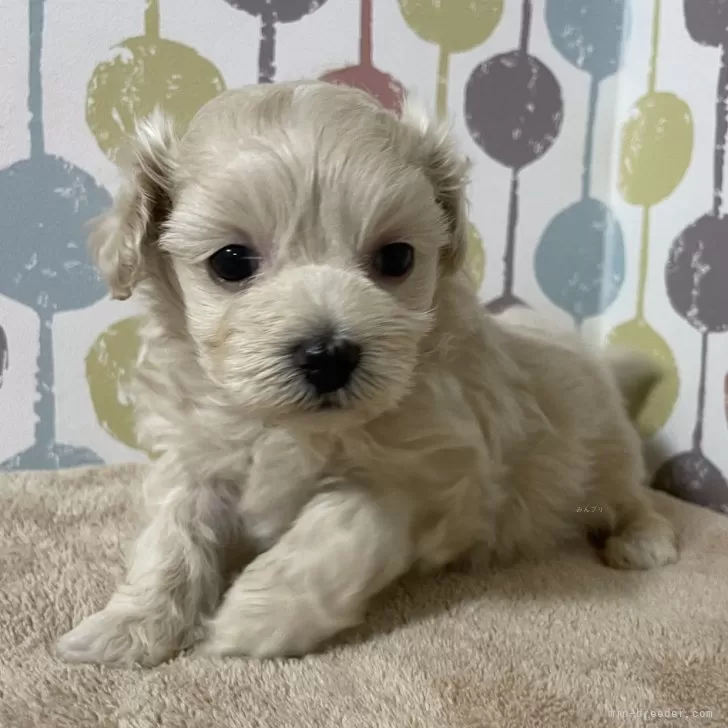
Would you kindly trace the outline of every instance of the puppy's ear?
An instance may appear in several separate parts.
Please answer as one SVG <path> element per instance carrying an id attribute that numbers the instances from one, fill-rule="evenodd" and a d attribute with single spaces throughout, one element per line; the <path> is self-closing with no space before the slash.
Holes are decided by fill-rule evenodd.
<path id="1" fill-rule="evenodd" d="M 442 252 L 442 260 L 445 270 L 453 273 L 462 266 L 466 257 L 468 225 L 466 192 L 470 162 L 459 153 L 448 125 L 434 121 L 424 107 L 410 97 L 404 103 L 400 120 L 418 135 L 416 153 L 425 172 L 434 188 L 437 201 L 441 207 L 450 233 L 450 243 Z"/>
<path id="2" fill-rule="evenodd" d="M 145 259 L 157 241 L 163 223 L 171 211 L 172 177 L 174 171 L 177 141 L 171 122 L 159 113 L 155 114 L 139 124 L 126 152 L 127 157 L 120 162 L 122 181 L 111 209 L 93 221 L 89 244 L 92 257 L 108 285 L 113 298 L 123 300 L 130 296 L 135 286 L 145 275 Z"/>
<path id="3" fill-rule="evenodd" d="M 659 364 L 650 356 L 628 349 L 612 346 L 605 351 L 605 357 L 608 365 L 612 371 L 631 419 L 636 421 L 645 407 L 650 396 L 665 377 L 665 372 Z"/>

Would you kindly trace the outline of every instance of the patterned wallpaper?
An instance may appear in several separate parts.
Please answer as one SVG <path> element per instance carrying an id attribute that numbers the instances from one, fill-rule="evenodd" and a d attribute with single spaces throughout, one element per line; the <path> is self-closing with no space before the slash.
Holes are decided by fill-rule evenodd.
<path id="1" fill-rule="evenodd" d="M 519 302 L 553 310 L 589 335 L 640 348 L 661 360 L 668 375 L 643 414 L 639 425 L 662 456 L 655 463 L 654 486 L 728 513 L 728 336 L 728 226 L 723 197 L 728 108 L 728 0 L 255 0 L 4 0 L 0 5 L 0 56 L 6 80 L 0 117 L 0 468 L 50 468 L 146 458 L 135 443 L 128 383 L 138 352 L 136 308 L 109 300 L 85 253 L 85 222 L 107 205 L 117 180 L 114 160 L 134 121 L 159 105 L 184 125 L 205 102 L 225 88 L 310 76 L 364 88 L 396 112 L 406 88 L 427 101 L 438 116 L 449 119 L 473 163 L 469 266 L 480 282 L 483 301 L 494 312 Z"/>

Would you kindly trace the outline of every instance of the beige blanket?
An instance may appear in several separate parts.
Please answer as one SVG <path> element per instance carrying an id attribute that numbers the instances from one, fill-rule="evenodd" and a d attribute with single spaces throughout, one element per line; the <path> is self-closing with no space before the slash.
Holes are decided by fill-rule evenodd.
<path id="1" fill-rule="evenodd" d="M 122 553 L 134 529 L 128 503 L 142 469 L 123 468 L 0 476 L 0 727 L 5 728 L 163 727 L 168 728 L 510 728 L 628 726 L 728 726 L 728 518 L 659 495 L 661 508 L 681 525 L 684 552 L 679 564 L 650 573 L 623 573 L 601 566 L 587 547 L 535 564 L 525 564 L 495 573 L 472 575 L 450 573 L 426 579 L 411 577 L 374 603 L 368 624 L 322 655 L 292 661 L 212 660 L 190 654 L 152 671 L 106 669 L 93 666 L 67 667 L 53 656 L 54 639 L 85 615 L 103 605 L 122 569 Z M 659 711 L 676 711 L 671 719 Z"/>

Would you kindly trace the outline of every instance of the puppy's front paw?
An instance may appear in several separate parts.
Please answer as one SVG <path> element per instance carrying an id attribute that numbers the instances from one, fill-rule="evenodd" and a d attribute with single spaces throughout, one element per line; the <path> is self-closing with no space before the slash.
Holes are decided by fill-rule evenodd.
<path id="1" fill-rule="evenodd" d="M 57 644 L 57 653 L 62 660 L 74 663 L 98 663 L 111 665 L 128 666 L 137 664 L 147 667 L 152 667 L 172 657 L 181 647 L 179 635 L 172 631 L 170 622 L 165 625 L 163 618 L 154 618 L 121 612 L 109 607 L 85 619 L 77 626 L 62 637 Z"/>
<path id="2" fill-rule="evenodd" d="M 209 637 L 202 650 L 207 654 L 224 656 L 243 655 L 259 658 L 266 658 L 303 655 L 312 651 L 328 638 L 359 621 L 354 615 L 349 618 L 339 615 L 335 617 L 322 605 L 316 605 L 309 594 L 300 593 L 284 584 L 271 583 L 264 586 L 258 578 L 247 579 L 244 573 L 230 591 L 216 616 L 209 624 Z"/>
<path id="3" fill-rule="evenodd" d="M 296 601 L 284 597 L 278 600 L 261 598 L 259 594 L 241 594 L 234 599 L 227 601 L 209 625 L 209 638 L 203 649 L 206 654 L 224 656 L 241 655 L 262 658 L 302 655 L 314 649 L 325 636 L 308 618 L 306 607 L 297 606 Z"/>
<path id="4" fill-rule="evenodd" d="M 661 515 L 653 514 L 648 517 L 632 523 L 621 532 L 610 536 L 605 542 L 601 556 L 607 564 L 615 568 L 645 570 L 675 563 L 679 557 L 677 536 L 671 523 Z"/>

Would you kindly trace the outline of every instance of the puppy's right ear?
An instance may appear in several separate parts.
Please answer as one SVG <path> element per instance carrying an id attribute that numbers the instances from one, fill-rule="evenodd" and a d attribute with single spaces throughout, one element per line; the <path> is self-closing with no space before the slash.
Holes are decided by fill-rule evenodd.
<path id="1" fill-rule="evenodd" d="M 155 114 L 139 124 L 127 152 L 128 157 L 120 162 L 122 181 L 111 209 L 93 221 L 89 244 L 92 257 L 108 285 L 113 298 L 123 300 L 129 298 L 136 284 L 145 277 L 145 260 L 159 237 L 162 225 L 172 209 L 172 181 L 175 168 L 177 141 L 171 122 L 160 113 Z"/>
<path id="2" fill-rule="evenodd" d="M 605 352 L 605 358 L 614 376 L 631 420 L 636 421 L 645 407 L 650 396 L 665 376 L 665 372 L 659 364 L 651 357 L 645 354 L 619 347 L 610 347 Z"/>
<path id="3" fill-rule="evenodd" d="M 416 134 L 417 155 L 423 168 L 433 187 L 437 201 L 441 209 L 450 234 L 450 242 L 442 252 L 442 261 L 446 270 L 452 272 L 459 270 L 464 264 L 467 253 L 467 236 L 468 226 L 466 192 L 470 163 L 457 149 L 449 125 L 435 120 L 422 104 L 412 97 L 407 97 L 403 106 L 401 117 L 402 123 Z"/>

